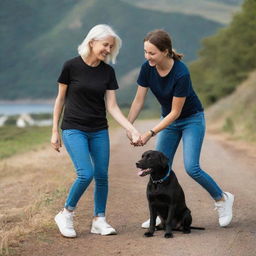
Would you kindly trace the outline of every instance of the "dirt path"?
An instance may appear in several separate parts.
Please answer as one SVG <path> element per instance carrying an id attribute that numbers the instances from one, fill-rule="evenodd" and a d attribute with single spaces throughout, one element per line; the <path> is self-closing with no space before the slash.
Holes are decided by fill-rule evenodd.
<path id="1" fill-rule="evenodd" d="M 106 237 L 90 234 L 90 230 L 93 208 L 93 186 L 91 186 L 79 203 L 75 219 L 75 224 L 79 237 L 75 239 L 67 239 L 60 236 L 56 228 L 25 241 L 18 255 L 41 256 L 55 256 L 59 255 L 68 256 L 75 255 L 98 256 L 116 255 L 129 256 L 156 256 L 160 255 L 189 256 L 207 255 L 212 256 L 256 256 L 256 201 L 255 197 L 256 187 L 256 157 L 246 155 L 244 151 L 233 148 L 232 144 L 227 144 L 222 142 L 214 136 L 207 134 L 202 153 L 202 167 L 226 190 L 235 194 L 234 218 L 231 226 L 227 228 L 219 228 L 217 220 L 217 213 L 213 210 L 214 206 L 212 200 L 206 192 L 190 178 L 184 171 L 180 149 L 177 154 L 174 165 L 174 169 L 184 190 L 188 206 L 192 211 L 194 225 L 206 227 L 206 231 L 194 231 L 188 235 L 176 232 L 173 239 L 164 239 L 162 231 L 157 231 L 152 239 L 143 237 L 144 230 L 140 228 L 141 223 L 148 218 L 148 212 L 145 192 L 148 177 L 142 178 L 137 176 L 135 165 L 141 154 L 146 150 L 154 148 L 154 140 L 142 148 L 132 148 L 125 137 L 123 130 L 119 129 L 111 134 L 112 138 L 110 172 L 110 187 L 107 214 L 108 220 L 118 231 L 118 235 Z M 65 169 L 71 168 L 67 155 L 63 152 L 62 157 L 55 158 L 54 153 L 48 153 L 49 166 L 54 158 L 55 166 L 61 167 L 64 158 Z M 142 131 L 152 126 L 152 121 L 140 122 L 138 126 Z M 60 206 L 64 201 L 64 196 L 60 200 Z"/>

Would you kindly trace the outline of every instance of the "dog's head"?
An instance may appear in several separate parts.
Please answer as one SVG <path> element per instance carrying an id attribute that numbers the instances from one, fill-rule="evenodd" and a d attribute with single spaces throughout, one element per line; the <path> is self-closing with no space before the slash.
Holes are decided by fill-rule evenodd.
<path id="1" fill-rule="evenodd" d="M 152 173 L 157 172 L 162 172 L 168 170 L 168 159 L 162 152 L 150 150 L 145 152 L 144 152 L 141 159 L 136 163 L 137 168 L 141 169 L 140 170 L 138 173 L 139 176 L 145 176 Z"/>

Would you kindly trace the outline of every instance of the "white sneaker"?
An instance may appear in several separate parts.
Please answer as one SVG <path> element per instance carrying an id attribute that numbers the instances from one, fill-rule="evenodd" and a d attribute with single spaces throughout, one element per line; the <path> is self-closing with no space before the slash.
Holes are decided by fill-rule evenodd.
<path id="1" fill-rule="evenodd" d="M 73 220 L 74 212 L 70 212 L 65 209 L 64 210 L 59 212 L 54 218 L 57 225 L 61 234 L 66 237 L 76 237 L 76 233 L 74 229 L 73 222 Z"/>
<path id="2" fill-rule="evenodd" d="M 97 217 L 97 219 L 92 221 L 92 224 L 91 233 L 105 235 L 112 235 L 117 234 L 116 230 L 107 223 L 105 217 Z"/>
<path id="3" fill-rule="evenodd" d="M 142 223 L 141 227 L 146 229 L 149 228 L 150 223 L 150 219 L 148 219 L 148 220 L 143 223 Z M 160 220 L 159 216 L 157 216 L 156 221 L 156 226 L 159 226 L 161 223 L 161 218 Z"/>
<path id="4" fill-rule="evenodd" d="M 234 200 L 234 195 L 228 192 L 224 192 L 223 196 L 224 196 L 225 201 L 220 201 L 215 203 L 215 210 L 219 211 L 218 212 L 219 218 L 219 224 L 221 227 L 225 227 L 229 225 L 231 221 L 233 216 L 232 212 L 232 208 Z"/>

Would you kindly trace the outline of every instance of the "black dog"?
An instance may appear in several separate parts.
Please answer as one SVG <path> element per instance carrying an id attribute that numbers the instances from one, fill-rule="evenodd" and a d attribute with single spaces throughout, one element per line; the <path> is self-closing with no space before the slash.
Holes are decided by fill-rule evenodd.
<path id="1" fill-rule="evenodd" d="M 150 174 L 150 179 L 147 188 L 147 195 L 150 213 L 150 225 L 148 231 L 144 235 L 147 237 L 153 236 L 154 230 L 155 232 L 156 217 L 159 216 L 161 220 L 161 228 L 165 230 L 165 238 L 169 238 L 173 237 L 172 230 L 178 230 L 184 233 L 190 233 L 192 228 L 197 229 L 205 229 L 191 226 L 192 220 L 191 212 L 187 206 L 186 206 L 184 193 L 176 177 L 175 173 L 171 170 L 169 172 L 168 159 L 162 152 L 150 150 L 143 153 L 142 157 L 143 158 L 136 163 L 136 167 L 142 170 L 138 173 L 141 177 Z"/>

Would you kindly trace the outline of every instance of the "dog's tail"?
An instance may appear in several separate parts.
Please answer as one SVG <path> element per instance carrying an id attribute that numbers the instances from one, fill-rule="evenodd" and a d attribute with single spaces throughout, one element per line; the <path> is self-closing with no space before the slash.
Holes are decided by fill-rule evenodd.
<path id="1" fill-rule="evenodd" d="M 204 227 L 198 227 L 190 226 L 190 229 L 202 230 L 206 230 L 205 229 Z"/>
<path id="2" fill-rule="evenodd" d="M 205 228 L 203 227 L 198 227 L 190 226 L 190 229 L 201 230 L 205 230 Z M 174 228 L 171 230 L 176 231 L 181 231 L 182 232 L 183 231 L 181 227 L 179 228 Z M 156 229 L 159 230 L 161 229 Z"/>

